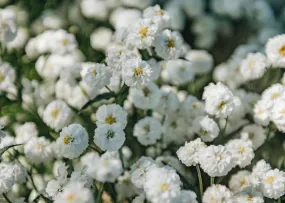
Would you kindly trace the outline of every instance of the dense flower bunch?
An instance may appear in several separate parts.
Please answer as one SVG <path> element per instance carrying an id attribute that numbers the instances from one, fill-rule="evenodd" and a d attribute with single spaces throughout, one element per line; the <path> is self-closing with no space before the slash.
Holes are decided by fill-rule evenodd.
<path id="1" fill-rule="evenodd" d="M 285 36 L 282 23 L 285 19 L 285 10 L 277 9 L 279 3 L 269 0 L 171 0 L 167 1 L 145 0 L 95 0 L 63 1 L 51 0 L 39 2 L 37 6 L 33 0 L 18 1 L 1 0 L 0 16 L 0 198 L 9 203 L 102 203 L 120 202 L 147 203 L 281 203 L 285 198 L 285 163 L 284 158 L 285 140 Z M 240 32 L 250 32 L 241 37 Z M 224 43 L 232 49 L 221 47 Z M 230 37 L 233 44 L 226 42 Z"/>

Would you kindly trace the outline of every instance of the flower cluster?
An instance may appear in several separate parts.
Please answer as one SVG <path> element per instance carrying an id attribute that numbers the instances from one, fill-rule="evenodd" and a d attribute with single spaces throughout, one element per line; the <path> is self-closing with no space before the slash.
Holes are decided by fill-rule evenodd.
<path id="1" fill-rule="evenodd" d="M 0 193 L 0 199 L 13 203 L 112 203 L 146 203 L 265 203 L 282 202 L 285 197 L 284 151 L 285 147 L 285 36 L 284 32 L 285 12 L 284 4 L 267 0 L 164 0 L 121 0 L 39 1 L 36 5 L 33 0 L 18 1 L 2 0 L 0 4 Z"/>

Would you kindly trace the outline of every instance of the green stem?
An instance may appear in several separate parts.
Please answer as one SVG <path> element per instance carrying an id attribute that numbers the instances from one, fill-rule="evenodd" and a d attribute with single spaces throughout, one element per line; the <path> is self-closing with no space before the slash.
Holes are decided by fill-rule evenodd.
<path id="1" fill-rule="evenodd" d="M 226 130 L 228 123 L 228 116 L 226 119 L 226 122 L 222 132 L 222 136 L 224 137 L 226 132 Z"/>
<path id="2" fill-rule="evenodd" d="M 99 184 L 98 195 L 96 199 L 96 203 L 101 203 L 102 201 L 102 194 L 104 189 L 104 185 L 103 184 Z"/>
<path id="3" fill-rule="evenodd" d="M 214 177 L 210 177 L 210 184 L 213 185 L 214 183 Z"/>
<path id="4" fill-rule="evenodd" d="M 2 194 L 4 198 L 8 203 L 12 203 L 6 195 L 4 192 L 3 194 Z"/>
<path id="5" fill-rule="evenodd" d="M 278 203 L 281 203 L 281 197 L 278 198 Z"/>
<path id="6" fill-rule="evenodd" d="M 203 196 L 203 182 L 201 172 L 199 165 L 196 165 L 197 174 L 198 176 L 199 185 L 201 200 Z"/>
<path id="7" fill-rule="evenodd" d="M 122 162 L 122 167 L 124 171 L 125 169 L 124 161 L 123 157 L 122 148 L 119 149 L 119 154 L 121 162 Z"/>

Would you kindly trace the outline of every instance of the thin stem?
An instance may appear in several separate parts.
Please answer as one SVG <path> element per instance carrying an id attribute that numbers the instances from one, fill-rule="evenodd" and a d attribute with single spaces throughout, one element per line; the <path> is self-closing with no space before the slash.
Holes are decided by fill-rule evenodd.
<path id="1" fill-rule="evenodd" d="M 222 136 L 225 136 L 226 130 L 228 123 L 228 116 L 226 119 L 226 122 L 222 132 Z"/>
<path id="2" fill-rule="evenodd" d="M 203 196 L 203 180 L 202 179 L 200 167 L 197 165 L 196 166 L 197 173 L 198 177 L 199 185 L 201 200 Z"/>
<path id="3" fill-rule="evenodd" d="M 107 86 L 105 86 L 108 91 L 111 92 L 113 91 L 106 85 Z"/>
<path id="4" fill-rule="evenodd" d="M 278 198 L 278 203 L 281 203 L 281 197 Z"/>
<path id="5" fill-rule="evenodd" d="M 2 194 L 4 198 L 8 203 L 12 203 L 12 201 L 10 201 L 8 197 L 7 197 L 5 193 Z"/>
<path id="6" fill-rule="evenodd" d="M 124 161 L 123 157 L 122 148 L 120 148 L 119 153 L 120 159 L 122 163 L 122 168 L 125 169 Z"/>
<path id="7" fill-rule="evenodd" d="M 210 177 L 210 184 L 213 185 L 214 183 L 214 177 Z"/>
<path id="8" fill-rule="evenodd" d="M 102 194 L 104 189 L 104 185 L 103 184 L 99 184 L 98 195 L 96 199 L 96 203 L 101 203 L 102 201 Z"/>

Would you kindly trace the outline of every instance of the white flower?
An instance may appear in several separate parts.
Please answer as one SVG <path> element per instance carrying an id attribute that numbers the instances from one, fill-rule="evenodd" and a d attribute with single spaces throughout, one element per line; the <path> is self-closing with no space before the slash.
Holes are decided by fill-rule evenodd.
<path id="1" fill-rule="evenodd" d="M 118 177 L 118 182 L 115 186 L 115 190 L 116 190 L 118 196 L 117 197 L 117 201 L 121 201 L 125 199 L 130 198 L 137 194 L 138 194 L 139 191 L 138 190 L 132 183 L 130 179 L 130 174 L 127 170 L 124 174 Z"/>
<path id="2" fill-rule="evenodd" d="M 91 177 L 98 181 L 103 182 L 109 182 L 114 183 L 118 177 L 119 177 L 123 170 L 122 168 L 122 164 L 119 157 L 119 153 L 117 152 L 108 152 L 104 153 L 99 159 L 96 155 L 91 157 L 92 162 L 88 163 L 87 168 L 87 174 Z"/>
<path id="3" fill-rule="evenodd" d="M 131 180 L 134 185 L 139 188 L 143 188 L 145 183 L 146 183 L 146 175 L 149 170 L 153 167 L 157 167 L 157 166 L 152 158 L 143 156 L 138 160 L 137 159 L 136 163 L 131 166 L 131 170 L 130 172 L 131 176 Z"/>
<path id="4" fill-rule="evenodd" d="M 194 73 L 199 74 L 204 74 L 210 72 L 213 67 L 214 63 L 212 55 L 210 55 L 207 51 L 201 50 L 191 50 L 186 54 L 185 58 L 191 62 L 191 65 L 193 69 Z"/>
<path id="5" fill-rule="evenodd" d="M 0 91 L 6 91 L 10 88 L 8 87 L 14 84 L 16 77 L 16 73 L 14 69 L 13 69 L 9 63 L 4 62 L 0 62 Z"/>
<path id="6" fill-rule="evenodd" d="M 102 0 L 85 0 L 81 1 L 81 5 L 80 3 L 82 13 L 85 17 L 90 18 L 101 20 L 105 20 L 107 18 L 109 9 L 107 4 L 106 1 Z"/>
<path id="7" fill-rule="evenodd" d="M 1 39 L 2 43 L 5 43 L 13 40 L 16 36 L 16 29 L 15 16 L 13 12 L 9 9 L 0 9 L 0 29 Z"/>
<path id="8" fill-rule="evenodd" d="M 234 199 L 233 203 L 264 203 L 263 195 L 258 191 L 253 188 L 249 187 L 248 187 L 239 193 L 235 195 L 234 194 L 233 201 Z"/>
<path id="9" fill-rule="evenodd" d="M 15 140 L 17 144 L 24 144 L 32 138 L 38 136 L 38 132 L 36 124 L 32 122 L 27 122 L 23 124 L 24 125 L 16 126 L 15 129 L 16 138 Z"/>
<path id="10" fill-rule="evenodd" d="M 283 85 L 278 83 L 276 84 L 274 84 L 269 87 L 265 90 L 263 91 L 262 96 L 262 100 L 266 100 L 274 102 L 283 96 L 285 92 L 285 89 Z"/>
<path id="11" fill-rule="evenodd" d="M 242 190 L 250 185 L 250 172 L 246 170 L 240 170 L 242 171 L 238 171 L 236 174 L 232 175 L 229 181 L 229 187 L 232 192 L 235 193 L 242 191 Z"/>
<path id="12" fill-rule="evenodd" d="M 60 100 L 55 100 L 48 104 L 43 113 L 43 120 L 49 127 L 53 128 L 57 132 L 70 123 L 73 114 L 72 110 L 68 107 L 66 103 Z"/>
<path id="13" fill-rule="evenodd" d="M 94 201 L 92 192 L 88 188 L 84 188 L 84 186 L 82 183 L 78 182 L 70 182 L 70 183 L 66 185 L 63 189 L 63 191 L 59 193 L 57 197 L 55 199 L 54 203 L 79 203 L 77 202 L 84 203 L 94 203 Z"/>
<path id="14" fill-rule="evenodd" d="M 45 190 L 49 197 L 52 197 L 50 198 L 55 199 L 58 194 L 62 189 L 62 185 L 57 181 L 56 180 L 52 180 L 48 182 Z"/>
<path id="15" fill-rule="evenodd" d="M 16 34 L 15 38 L 11 41 L 6 43 L 7 48 L 9 51 L 18 50 L 24 47 L 29 37 L 29 34 L 28 29 L 24 28 L 18 28 Z"/>
<path id="16" fill-rule="evenodd" d="M 172 32 L 169 30 L 165 30 L 159 34 L 156 38 L 154 42 L 155 50 L 158 56 L 159 56 L 164 59 L 176 59 L 180 57 L 183 51 L 182 46 L 183 41 L 181 35 L 177 32 Z"/>
<path id="17" fill-rule="evenodd" d="M 123 129 L 126 127 L 127 123 L 127 112 L 124 110 L 123 110 L 121 106 L 116 104 L 111 104 L 107 105 L 103 105 L 99 107 L 96 113 L 96 122 L 97 126 L 99 126 L 105 124 L 114 125 L 118 125 Z"/>
<path id="18" fill-rule="evenodd" d="M 254 106 L 254 110 L 253 108 L 254 114 L 254 121 L 258 124 L 265 126 L 267 126 L 269 123 L 270 122 L 271 110 L 273 103 L 269 100 L 259 100 Z"/>
<path id="19" fill-rule="evenodd" d="M 202 142 L 200 138 L 196 138 L 198 139 L 189 142 L 185 142 L 185 145 L 179 148 L 179 149 L 176 153 L 180 161 L 184 164 L 189 167 L 193 165 L 194 166 L 196 166 L 199 162 L 200 157 L 199 156 L 199 152 L 204 149 L 206 148 L 206 146 L 204 142 Z"/>
<path id="20" fill-rule="evenodd" d="M 209 176 L 214 177 L 224 176 L 228 174 L 228 173 L 235 165 L 232 155 L 224 146 L 220 145 L 216 146 L 212 145 L 204 149 L 199 152 L 199 162 L 201 167 Z"/>
<path id="21" fill-rule="evenodd" d="M 133 58 L 128 60 L 123 64 L 122 71 L 122 78 L 126 85 L 133 87 L 140 87 L 148 84 L 150 80 L 152 72 L 150 65 L 145 61 L 144 61 L 139 58 Z"/>
<path id="22" fill-rule="evenodd" d="M 51 144 L 45 137 L 38 137 L 40 138 L 34 137 L 27 142 L 24 147 L 24 151 L 27 158 L 32 162 L 36 164 L 43 163 L 50 161 L 53 157 L 53 152 Z"/>
<path id="23" fill-rule="evenodd" d="M 96 128 L 94 138 L 94 142 L 101 150 L 106 151 L 116 151 L 120 149 L 124 143 L 126 138 L 125 139 L 125 134 L 121 127 L 119 125 L 115 125 L 106 124 L 102 125 L 101 125 Z"/>
<path id="24" fill-rule="evenodd" d="M 90 178 L 87 174 L 87 166 L 82 166 L 84 167 L 77 168 L 71 173 L 69 181 L 74 182 L 79 182 L 83 183 L 85 187 L 91 187 L 93 183 L 93 180 L 91 179 Z"/>
<path id="25" fill-rule="evenodd" d="M 168 72 L 168 76 L 171 83 L 177 85 L 182 85 L 187 83 L 192 80 L 193 80 L 194 76 L 194 72 L 190 62 L 185 60 L 179 59 L 175 59 L 177 60 L 170 60 L 165 63 L 166 71 Z"/>
<path id="26" fill-rule="evenodd" d="M 175 203 L 198 203 L 197 199 L 196 201 L 197 196 L 193 191 L 187 190 L 182 190 L 178 196 L 171 200 L 173 201 L 170 202 Z"/>
<path id="27" fill-rule="evenodd" d="M 146 198 L 144 194 L 143 193 L 141 194 L 140 195 L 135 197 L 132 202 L 133 203 L 144 203 L 146 200 Z"/>
<path id="28" fill-rule="evenodd" d="M 260 126 L 255 124 L 250 124 L 252 125 L 248 125 L 243 128 L 241 134 L 241 139 L 246 140 L 250 140 L 252 142 L 252 146 L 255 151 L 257 149 L 265 142 L 266 138 L 266 133 L 264 128 Z"/>
<path id="29" fill-rule="evenodd" d="M 15 181 L 19 183 L 24 183 L 27 179 L 28 175 L 27 171 L 24 166 L 20 163 L 14 163 L 13 166 L 13 170 L 12 168 L 15 177 Z"/>
<path id="30" fill-rule="evenodd" d="M 59 29 L 54 32 L 52 41 L 51 46 L 51 50 L 53 53 L 62 54 L 69 53 L 73 51 L 77 48 L 77 43 L 74 35 L 69 33 L 68 34 L 66 30 Z"/>
<path id="31" fill-rule="evenodd" d="M 224 202 L 227 203 L 230 198 L 232 197 L 232 193 L 231 192 L 226 186 L 222 185 L 213 185 L 209 187 L 208 187 L 204 193 L 203 195 L 202 202 L 205 203 L 220 203 Z"/>
<path id="32" fill-rule="evenodd" d="M 203 102 L 198 100 L 195 96 L 189 95 L 181 104 L 179 111 L 179 113 L 185 117 L 187 119 L 191 121 L 192 120 L 199 116 L 203 116 L 205 114 L 204 110 L 204 106 Z"/>
<path id="33" fill-rule="evenodd" d="M 159 103 L 157 105 L 154 110 L 162 114 L 166 115 L 170 115 L 174 113 L 178 110 L 180 103 L 179 99 L 176 93 L 170 90 L 165 89 L 161 89 L 161 99 Z"/>
<path id="34" fill-rule="evenodd" d="M 82 69 L 81 73 L 83 80 L 87 85 L 99 90 L 110 83 L 110 79 L 112 75 L 107 66 L 103 64 L 88 62 L 82 64 Z"/>
<path id="35" fill-rule="evenodd" d="M 271 63 L 274 67 L 285 67 L 285 36 L 283 33 L 282 35 L 278 35 L 274 37 L 269 39 L 266 44 L 265 51 L 268 58 Z"/>
<path id="36" fill-rule="evenodd" d="M 252 80 L 260 78 L 263 76 L 266 70 L 267 64 L 268 66 L 267 58 L 262 54 L 258 52 L 259 53 L 249 53 L 247 56 L 241 63 L 240 71 L 243 77 L 248 80 Z"/>
<path id="37" fill-rule="evenodd" d="M 161 168 L 152 167 L 146 174 L 146 181 L 144 185 L 144 189 L 148 200 L 154 203 L 162 203 L 160 202 L 170 203 L 172 198 L 173 198 L 179 195 L 181 188 L 182 184 L 178 175 L 174 169 L 169 167 L 165 167 Z"/>
<path id="38" fill-rule="evenodd" d="M 219 82 L 216 85 L 212 83 L 211 83 L 207 86 L 204 89 L 203 98 L 205 101 L 205 106 L 206 112 L 210 114 L 210 115 L 214 115 L 218 118 L 225 118 L 229 116 L 232 112 L 236 106 L 237 102 L 235 102 L 236 98 L 237 100 L 238 98 L 234 96 L 232 92 L 228 89 L 228 87 L 223 84 Z"/>
<path id="39" fill-rule="evenodd" d="M 0 144 L 5 137 L 6 135 L 6 132 L 2 130 L 4 127 L 0 125 Z"/>
<path id="40" fill-rule="evenodd" d="M 1 164 L 0 162 L 0 190 L 1 194 L 4 193 L 8 192 L 12 187 L 15 183 L 15 178 L 13 169 L 13 165 L 10 165 L 12 164 L 2 162 Z"/>
<path id="41" fill-rule="evenodd" d="M 90 36 L 90 42 L 93 49 L 96 49 L 105 51 L 108 46 L 111 42 L 112 37 L 113 33 L 114 32 L 110 29 L 105 27 L 100 27 L 93 31 L 91 35 Z"/>
<path id="42" fill-rule="evenodd" d="M 146 85 L 140 88 L 131 87 L 129 91 L 129 95 L 130 99 L 133 103 L 135 107 L 142 109 L 152 109 L 158 105 L 161 99 L 161 93 L 158 87 L 155 83 L 151 82 Z"/>
<path id="43" fill-rule="evenodd" d="M 252 142 L 249 140 L 235 139 L 231 139 L 226 145 L 227 150 L 230 152 L 231 152 L 233 159 L 234 163 L 235 163 L 240 166 L 239 167 L 243 168 L 251 164 L 251 162 L 254 157 L 254 152 L 252 146 Z"/>
<path id="44" fill-rule="evenodd" d="M 127 37 L 126 42 L 132 45 L 137 48 L 142 49 L 143 49 L 147 48 L 151 46 L 154 40 L 158 30 L 157 25 L 152 23 L 151 19 L 147 18 L 145 19 L 141 19 L 137 22 L 131 26 L 130 26 L 129 30 L 129 34 Z"/>
<path id="45" fill-rule="evenodd" d="M 258 187 L 260 184 L 266 173 L 267 172 L 270 170 L 271 170 L 271 166 L 264 161 L 265 160 L 260 160 L 260 162 L 259 160 L 253 168 L 252 171 L 250 178 L 250 184 L 254 187 Z"/>
<path id="46" fill-rule="evenodd" d="M 274 123 L 279 131 L 284 132 L 285 132 L 285 100 L 283 99 L 278 99 L 275 103 L 272 108 L 271 117 L 271 119 Z"/>
<path id="47" fill-rule="evenodd" d="M 159 5 L 156 5 L 152 7 L 148 7 L 148 8 L 144 10 L 143 15 L 143 17 L 147 19 L 151 19 L 151 20 L 160 30 L 166 28 L 170 26 L 171 18 L 168 13 L 168 12 L 162 9 L 161 8 Z"/>
<path id="48" fill-rule="evenodd" d="M 278 169 L 273 169 L 275 170 L 270 170 L 266 172 L 262 178 L 261 186 L 261 190 L 264 196 L 270 198 L 276 199 L 284 195 L 285 193 L 285 172 L 281 171 Z"/>
<path id="49" fill-rule="evenodd" d="M 68 167 L 65 163 L 61 161 L 56 161 L 58 162 L 55 162 L 53 169 L 53 173 L 59 183 L 59 184 L 63 185 L 66 184 L 67 181 L 68 171 L 67 172 Z"/>
<path id="50" fill-rule="evenodd" d="M 73 159 L 79 157 L 85 150 L 88 146 L 88 134 L 86 130 L 79 124 L 71 124 L 70 126 L 64 127 L 60 133 L 60 137 L 56 140 L 57 147 L 58 145 L 60 155 L 66 158 Z"/>
<path id="51" fill-rule="evenodd" d="M 144 146 L 152 145 L 156 143 L 161 137 L 162 133 L 162 126 L 159 120 L 149 117 L 145 117 L 137 122 L 134 127 L 134 133 L 133 131 L 134 136 L 138 138 L 139 143 L 143 145 Z"/>
<path id="52" fill-rule="evenodd" d="M 139 20 L 141 16 L 141 11 L 137 9 L 126 8 L 122 7 L 118 7 L 111 13 L 109 21 L 116 29 L 119 29 L 124 27 L 128 27 L 132 24 Z"/>
<path id="53" fill-rule="evenodd" d="M 205 117 L 200 117 L 196 118 L 193 122 L 193 131 L 199 135 L 204 142 L 211 142 L 219 135 L 220 131 L 220 130 L 216 122 L 211 118 L 208 117 L 210 116 L 203 116 Z"/>

